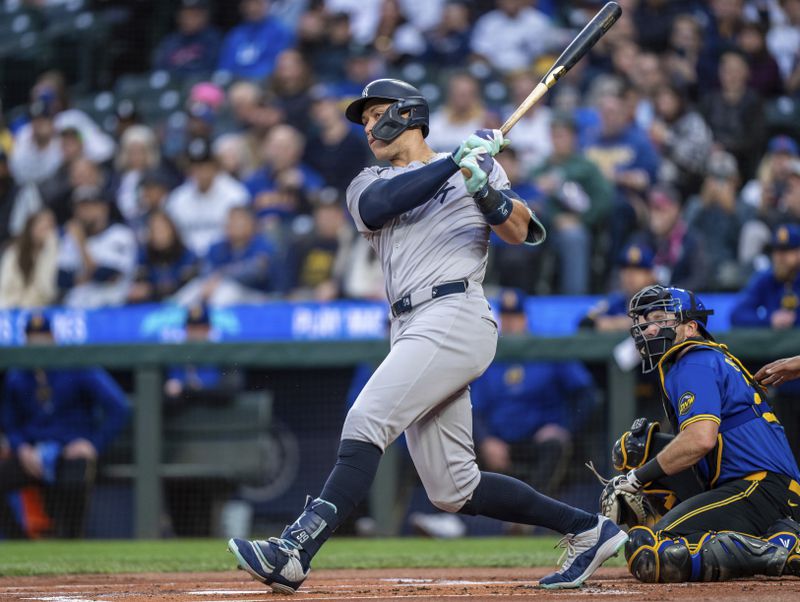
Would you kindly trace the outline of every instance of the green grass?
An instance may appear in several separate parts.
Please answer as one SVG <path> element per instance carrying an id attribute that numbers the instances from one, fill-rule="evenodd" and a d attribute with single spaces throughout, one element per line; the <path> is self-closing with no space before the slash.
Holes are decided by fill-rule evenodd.
<path id="1" fill-rule="evenodd" d="M 11 576 L 95 573 L 181 572 L 227 571 L 236 567 L 233 556 L 227 553 L 224 540 L 197 540 L 127 541 L 76 541 L 0 542 L 0 575 Z M 371 539 L 333 538 L 314 560 L 314 568 L 397 568 L 420 567 L 508 567 L 555 566 L 561 550 L 553 550 L 557 538 L 510 537 L 506 538 L 469 538 L 444 541 L 415 538 Z M 622 560 L 618 558 L 609 562 L 613 566 L 622 566 Z"/>

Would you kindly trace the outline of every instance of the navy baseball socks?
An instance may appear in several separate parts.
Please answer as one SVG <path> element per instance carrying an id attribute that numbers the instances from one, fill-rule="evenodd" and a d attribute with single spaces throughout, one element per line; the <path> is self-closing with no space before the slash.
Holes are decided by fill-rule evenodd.
<path id="1" fill-rule="evenodd" d="M 303 512 L 292 525 L 286 527 L 279 538 L 251 541 L 234 538 L 228 541 L 228 549 L 236 557 L 240 569 L 245 570 L 256 580 L 270 586 L 275 592 L 293 595 L 309 574 L 311 560 L 332 533 L 366 495 L 373 480 L 382 454 L 381 450 L 373 444 L 354 440 L 343 440 L 340 445 L 338 459 L 319 497 L 315 499 L 308 498 Z"/>
<path id="2" fill-rule="evenodd" d="M 481 472 L 481 480 L 472 497 L 459 512 L 464 514 L 481 515 L 509 522 L 541 526 L 566 534 L 559 544 L 566 548 L 566 556 L 560 570 L 541 579 L 538 586 L 549 589 L 560 589 L 577 588 L 606 560 L 618 553 L 628 539 L 627 534 L 611 521 L 603 516 L 591 514 L 553 499 L 540 493 L 520 480 L 494 473 Z"/>

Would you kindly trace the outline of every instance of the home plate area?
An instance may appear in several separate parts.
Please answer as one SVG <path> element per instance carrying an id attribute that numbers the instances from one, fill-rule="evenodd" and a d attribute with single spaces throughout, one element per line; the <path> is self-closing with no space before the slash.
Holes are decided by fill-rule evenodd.
<path id="1" fill-rule="evenodd" d="M 499 598 L 512 598 L 516 600 L 537 600 L 550 599 L 564 601 L 595 599 L 656 602 L 696 600 L 750 602 L 756 599 L 773 602 L 800 601 L 800 579 L 780 579 L 748 580 L 709 584 L 675 584 L 659 585 L 638 583 L 622 568 L 602 569 L 580 590 L 547 591 L 534 588 L 535 581 L 549 571 L 541 568 L 472 568 L 449 569 L 322 570 L 313 572 L 303 588 L 293 597 L 280 596 L 240 572 L 220 573 L 165 573 L 98 575 L 77 575 L 58 577 L 0 577 L 0 601 L 87 602 L 113 602 L 162 600 L 170 602 L 244 602 L 320 600 L 371 600 L 412 599 L 416 602 L 462 598 L 473 600 L 495 600 Z"/>

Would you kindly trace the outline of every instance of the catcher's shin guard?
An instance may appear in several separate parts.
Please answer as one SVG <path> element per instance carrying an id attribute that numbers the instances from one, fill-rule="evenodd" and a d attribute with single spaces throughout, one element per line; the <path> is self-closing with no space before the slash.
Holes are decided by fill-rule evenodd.
<path id="1" fill-rule="evenodd" d="M 778 576 L 785 574 L 795 574 L 788 565 L 787 561 L 791 555 L 789 549 L 771 541 L 736 532 L 707 533 L 696 546 L 690 546 L 684 538 L 668 539 L 660 538 L 646 527 L 637 527 L 629 531 L 629 541 L 625 550 L 629 569 L 636 578 L 644 582 L 673 583 L 691 581 L 713 582 L 757 575 Z M 788 541 L 797 548 L 797 536 Z"/>

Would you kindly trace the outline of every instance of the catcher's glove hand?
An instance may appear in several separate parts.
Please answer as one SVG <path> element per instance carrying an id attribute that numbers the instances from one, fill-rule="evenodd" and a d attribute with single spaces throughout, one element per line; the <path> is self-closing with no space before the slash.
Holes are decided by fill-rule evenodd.
<path id="1" fill-rule="evenodd" d="M 639 491 L 639 486 L 633 491 L 633 484 L 627 480 L 627 475 L 620 475 L 610 480 L 602 477 L 595 469 L 592 463 L 586 464 L 604 486 L 599 499 L 600 512 L 616 524 L 630 527 L 637 526 L 651 526 L 658 520 L 658 516 L 647 497 Z"/>

